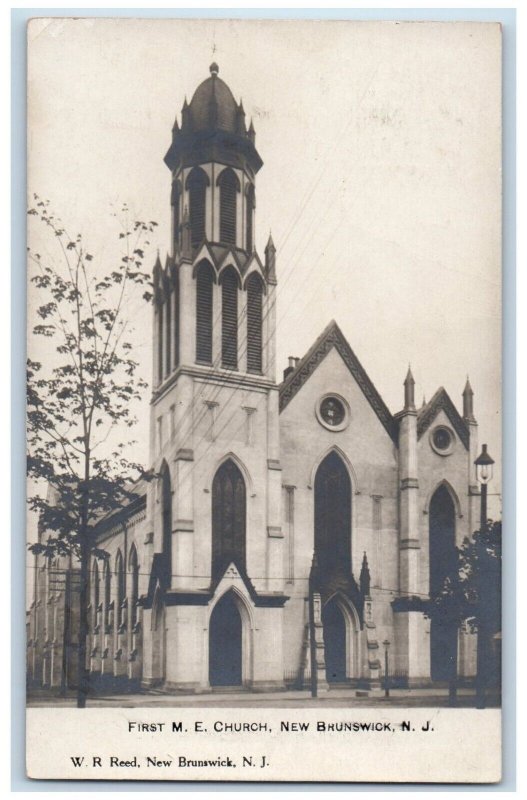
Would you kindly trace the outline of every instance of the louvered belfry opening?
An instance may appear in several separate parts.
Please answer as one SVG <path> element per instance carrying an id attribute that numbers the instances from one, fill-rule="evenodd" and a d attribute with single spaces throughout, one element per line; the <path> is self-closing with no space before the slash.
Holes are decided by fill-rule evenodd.
<path id="1" fill-rule="evenodd" d="M 212 572 L 213 578 L 219 578 L 232 561 L 240 569 L 245 570 L 246 552 L 246 489 L 243 477 L 239 469 L 233 461 L 229 459 L 218 470 L 214 478 L 212 489 Z"/>
<path id="2" fill-rule="evenodd" d="M 253 184 L 249 184 L 246 191 L 246 250 L 250 253 L 252 253 L 254 244 L 253 224 L 255 201 L 255 192 Z"/>
<path id="3" fill-rule="evenodd" d="M 209 364 L 212 363 L 213 308 L 213 294 L 214 272 L 212 266 L 207 262 L 202 262 L 198 269 L 196 285 L 196 361 Z"/>
<path id="4" fill-rule="evenodd" d="M 171 200 L 173 219 L 173 227 L 174 249 L 177 249 L 180 242 L 180 228 L 181 222 L 180 201 L 182 190 L 180 181 L 175 181 L 172 185 Z"/>
<path id="5" fill-rule="evenodd" d="M 209 180 L 205 172 L 201 169 L 196 167 L 189 174 L 186 185 L 189 192 L 189 206 L 191 237 L 191 244 L 193 248 L 197 247 L 205 238 L 206 190 Z"/>
<path id="6" fill-rule="evenodd" d="M 227 368 L 238 369 L 237 351 L 238 347 L 237 313 L 238 297 L 238 278 L 233 268 L 227 268 L 223 274 L 222 281 L 222 366 Z"/>
<path id="7" fill-rule="evenodd" d="M 250 276 L 247 285 L 247 368 L 249 372 L 262 373 L 262 313 L 263 291 L 263 283 L 259 275 L 255 274 Z"/>
<path id="8" fill-rule="evenodd" d="M 225 169 L 221 174 L 218 180 L 220 191 L 220 241 L 223 243 L 236 245 L 236 200 L 239 189 L 239 182 L 234 172 L 229 169 Z"/>

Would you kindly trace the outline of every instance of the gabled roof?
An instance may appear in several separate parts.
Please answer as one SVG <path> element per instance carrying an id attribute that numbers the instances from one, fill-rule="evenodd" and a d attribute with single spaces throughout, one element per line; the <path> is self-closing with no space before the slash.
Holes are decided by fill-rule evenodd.
<path id="1" fill-rule="evenodd" d="M 147 490 L 147 481 L 142 478 L 134 483 L 128 484 L 124 489 L 131 494 L 122 503 L 119 508 L 102 514 L 95 524 L 95 535 L 97 536 L 109 530 L 119 523 L 123 522 L 138 511 L 146 508 Z"/>
<path id="2" fill-rule="evenodd" d="M 290 401 L 301 388 L 332 348 L 337 350 L 382 424 L 396 445 L 398 441 L 397 425 L 392 415 L 376 389 L 335 321 L 332 320 L 298 364 L 279 387 L 280 411 L 284 410 Z"/>
<path id="3" fill-rule="evenodd" d="M 417 428 L 418 438 L 420 438 L 430 426 L 440 411 L 443 410 L 447 416 L 456 432 L 468 451 L 469 445 L 469 431 L 464 421 L 444 388 L 440 387 L 435 393 L 429 402 L 424 405 L 418 412 L 417 419 Z"/>

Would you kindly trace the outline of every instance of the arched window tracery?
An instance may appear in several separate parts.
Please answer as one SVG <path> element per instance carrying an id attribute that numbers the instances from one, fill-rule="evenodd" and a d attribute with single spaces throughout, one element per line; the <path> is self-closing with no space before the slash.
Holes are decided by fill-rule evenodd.
<path id="1" fill-rule="evenodd" d="M 125 574 L 122 554 L 120 550 L 117 553 L 115 565 L 116 584 L 116 608 L 115 610 L 117 622 L 117 626 L 120 627 L 124 622 L 124 610 L 123 605 L 125 597 Z"/>
<path id="2" fill-rule="evenodd" d="M 107 559 L 104 566 L 104 624 L 106 629 L 108 629 L 110 624 L 111 596 L 112 585 L 110 564 Z"/>
<path id="3" fill-rule="evenodd" d="M 131 621 L 131 626 L 133 627 L 137 624 L 138 618 L 139 583 L 139 566 L 137 552 L 135 545 L 132 545 L 130 552 L 129 562 L 130 584 L 130 599 Z"/>
<path id="4" fill-rule="evenodd" d="M 457 571 L 457 553 L 455 543 L 455 506 L 453 498 L 445 485 L 440 485 L 432 496 L 429 509 L 429 589 L 431 598 L 438 596 L 444 588 L 446 579 Z M 431 680 L 450 680 L 457 670 L 457 624 L 452 622 L 447 615 L 433 617 L 431 621 L 430 642 Z"/>
<path id="5" fill-rule="evenodd" d="M 351 482 L 345 464 L 337 453 L 333 451 L 327 455 L 318 468 L 315 479 L 315 550 L 321 575 L 328 578 L 337 573 L 349 575 L 352 569 L 351 556 Z"/>
<path id="6" fill-rule="evenodd" d="M 239 469 L 233 461 L 229 459 L 219 467 L 214 478 L 212 488 L 212 577 L 219 577 L 232 561 L 241 569 L 245 570 L 246 554 L 246 489 L 244 479 Z"/>

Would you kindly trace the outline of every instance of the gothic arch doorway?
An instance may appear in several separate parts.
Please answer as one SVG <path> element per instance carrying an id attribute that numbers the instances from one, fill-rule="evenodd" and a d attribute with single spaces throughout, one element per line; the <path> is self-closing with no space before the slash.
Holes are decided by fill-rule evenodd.
<path id="1" fill-rule="evenodd" d="M 344 682 L 348 676 L 348 655 L 346 621 L 342 610 L 336 598 L 332 598 L 324 607 L 322 615 L 326 670 L 326 678 L 329 683 L 335 683 Z"/>
<path id="2" fill-rule="evenodd" d="M 209 682 L 211 686 L 242 686 L 243 641 L 242 620 L 233 592 L 229 591 L 222 597 L 214 608 L 210 618 L 209 627 Z"/>
<path id="3" fill-rule="evenodd" d="M 429 515 L 429 564 L 430 596 L 435 597 L 441 590 L 446 578 L 456 568 L 455 529 L 455 506 L 454 501 L 446 486 L 442 485 L 435 492 L 430 502 Z M 432 619 L 430 631 L 430 650 L 431 678 L 435 681 L 449 681 L 457 668 L 457 643 L 458 635 L 457 624 L 444 617 L 439 616 Z"/>

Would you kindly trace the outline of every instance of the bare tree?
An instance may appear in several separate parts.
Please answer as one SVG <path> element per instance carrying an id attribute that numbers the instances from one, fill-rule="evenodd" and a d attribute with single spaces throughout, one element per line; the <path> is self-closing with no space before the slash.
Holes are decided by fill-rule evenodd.
<path id="1" fill-rule="evenodd" d="M 120 225 L 117 262 L 95 267 L 93 255 L 86 249 L 81 234 L 71 237 L 51 211 L 49 203 L 34 195 L 34 205 L 27 213 L 50 234 L 52 255 L 43 256 L 29 247 L 30 277 L 37 300 L 36 322 L 30 329 L 31 337 L 43 337 L 49 341 L 48 355 L 37 360 L 27 359 L 27 406 L 28 474 L 36 488 L 28 499 L 30 508 L 39 515 L 39 528 L 46 533 L 29 549 L 47 556 L 71 555 L 79 560 L 80 576 L 77 706 L 84 707 L 89 689 L 89 675 L 86 664 L 88 624 L 88 581 L 90 556 L 107 556 L 96 548 L 94 532 L 97 521 L 133 497 L 132 482 L 145 474 L 141 465 L 128 460 L 130 430 L 136 421 L 131 407 L 148 385 L 137 373 L 138 363 L 133 356 L 129 315 L 130 303 L 142 296 L 144 301 L 151 300 L 150 277 L 143 270 L 144 250 L 157 223 L 138 220 L 128 222 L 129 212 L 125 205 L 115 217 Z M 37 339 L 30 339 L 30 350 L 37 345 Z"/>

